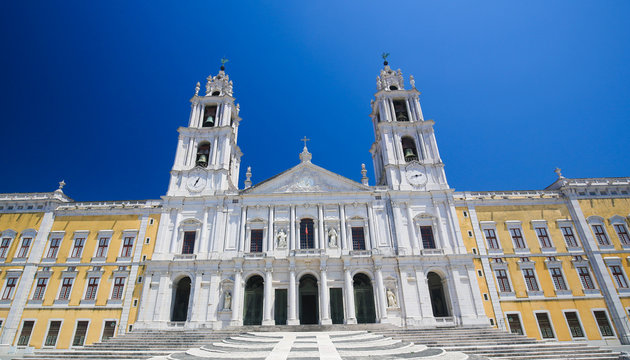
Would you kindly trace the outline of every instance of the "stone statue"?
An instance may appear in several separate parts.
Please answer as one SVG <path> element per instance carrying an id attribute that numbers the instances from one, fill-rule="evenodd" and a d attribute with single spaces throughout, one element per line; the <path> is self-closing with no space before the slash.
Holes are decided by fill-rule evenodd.
<path id="1" fill-rule="evenodd" d="M 199 96 L 198 95 L 200 88 L 200 84 L 198 81 L 195 88 L 195 96 Z"/>
<path id="2" fill-rule="evenodd" d="M 287 236 L 286 231 L 285 233 L 284 229 L 280 229 L 277 233 L 276 235 L 277 243 L 277 248 L 286 248 L 287 244 L 286 240 Z"/>
<path id="3" fill-rule="evenodd" d="M 415 80 L 412 74 L 410 77 L 410 85 L 413 86 L 411 87 L 415 89 Z"/>
<path id="4" fill-rule="evenodd" d="M 231 294 L 229 291 L 225 291 L 224 295 L 224 299 L 223 310 L 231 310 L 231 306 L 232 298 Z"/>
<path id="5" fill-rule="evenodd" d="M 334 248 L 338 247 L 337 246 L 338 235 L 335 229 L 336 228 L 331 227 L 328 232 L 329 243 L 329 247 Z"/>
<path id="6" fill-rule="evenodd" d="M 388 288 L 386 292 L 387 296 L 388 307 L 392 308 L 394 307 L 398 307 L 396 296 L 392 290 Z"/>

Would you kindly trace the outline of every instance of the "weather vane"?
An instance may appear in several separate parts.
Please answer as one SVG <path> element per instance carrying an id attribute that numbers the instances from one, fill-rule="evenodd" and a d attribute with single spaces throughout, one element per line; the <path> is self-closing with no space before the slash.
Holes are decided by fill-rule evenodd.
<path id="1" fill-rule="evenodd" d="M 224 66 L 226 62 L 227 63 L 229 60 L 226 58 L 224 57 L 220 59 L 222 66 Z"/>
<path id="2" fill-rule="evenodd" d="M 383 60 L 386 61 L 390 54 L 388 53 L 383 52 L 382 55 Z"/>

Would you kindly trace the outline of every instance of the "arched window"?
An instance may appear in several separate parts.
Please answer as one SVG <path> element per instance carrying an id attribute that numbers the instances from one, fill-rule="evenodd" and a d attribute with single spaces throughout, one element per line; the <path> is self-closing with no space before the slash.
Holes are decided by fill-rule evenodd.
<path id="1" fill-rule="evenodd" d="M 198 147 L 196 161 L 196 166 L 204 167 L 208 167 L 208 163 L 210 148 L 210 143 L 208 142 L 202 142 Z"/>
<path id="2" fill-rule="evenodd" d="M 314 223 L 312 219 L 305 218 L 301 220 L 300 225 L 300 249 L 314 249 Z"/>
<path id="3" fill-rule="evenodd" d="M 418 154 L 415 142 L 413 138 L 406 136 L 401 139 L 404 157 L 406 162 L 409 162 L 414 160 L 418 161 Z"/>
<path id="4" fill-rule="evenodd" d="M 217 105 L 210 105 L 205 107 L 203 120 L 202 125 L 202 127 L 214 127 L 216 122 Z"/>

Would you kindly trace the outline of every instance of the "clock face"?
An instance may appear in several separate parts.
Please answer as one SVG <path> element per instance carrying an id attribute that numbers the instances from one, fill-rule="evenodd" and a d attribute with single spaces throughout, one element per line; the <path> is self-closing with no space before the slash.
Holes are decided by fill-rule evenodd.
<path id="1" fill-rule="evenodd" d="M 410 164 L 406 169 L 406 175 L 408 182 L 412 185 L 417 187 L 423 185 L 427 182 L 427 177 L 425 167 L 419 164 Z"/>
<path id="2" fill-rule="evenodd" d="M 205 188 L 206 182 L 205 174 L 201 173 L 191 173 L 187 181 L 187 186 L 190 191 L 195 192 L 199 192 Z"/>

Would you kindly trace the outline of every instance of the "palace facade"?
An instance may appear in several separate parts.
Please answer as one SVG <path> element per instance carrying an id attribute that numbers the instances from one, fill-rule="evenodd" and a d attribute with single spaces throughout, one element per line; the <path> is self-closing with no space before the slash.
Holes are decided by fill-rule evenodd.
<path id="1" fill-rule="evenodd" d="M 558 171 L 558 180 L 542 191 L 456 192 L 448 185 L 433 129 L 434 120 L 424 120 L 413 76 L 406 87 L 401 70 L 391 70 L 386 61 L 378 79 L 371 116 L 376 141 L 371 148 L 376 182 L 370 186 L 364 166 L 360 183 L 315 165 L 306 143 L 294 167 L 255 185 L 248 168 L 243 190 L 238 188 L 241 153 L 238 145 L 239 109 L 233 96 L 233 85 L 224 69 L 207 79 L 204 95 L 198 82 L 187 127 L 181 127 L 167 194 L 157 201 L 75 202 L 63 193 L 62 186 L 53 193 L 0 194 L 0 344 L 4 346 L 79 347 L 136 329 L 198 328 L 221 329 L 246 325 L 282 325 L 384 323 L 402 327 L 491 326 L 541 339 L 582 340 L 630 344 L 630 287 L 627 276 L 630 262 L 630 178 L 566 179 Z"/>

